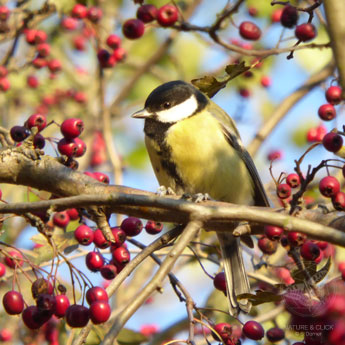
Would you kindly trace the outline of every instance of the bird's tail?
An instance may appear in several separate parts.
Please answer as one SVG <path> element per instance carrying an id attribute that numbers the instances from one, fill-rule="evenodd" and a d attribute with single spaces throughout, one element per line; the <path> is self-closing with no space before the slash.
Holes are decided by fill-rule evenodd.
<path id="1" fill-rule="evenodd" d="M 245 270 L 240 244 L 240 239 L 236 238 L 229 234 L 221 233 L 217 233 L 222 255 L 227 288 L 227 296 L 229 307 L 229 311 L 230 315 L 236 317 L 241 310 L 247 313 L 250 311 L 251 303 L 245 299 L 237 300 L 238 295 L 246 293 L 250 293 L 250 287 L 248 277 Z"/>

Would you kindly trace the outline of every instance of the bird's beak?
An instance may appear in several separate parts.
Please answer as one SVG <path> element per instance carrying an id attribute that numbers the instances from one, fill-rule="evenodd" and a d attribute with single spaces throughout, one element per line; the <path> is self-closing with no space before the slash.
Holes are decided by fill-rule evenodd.
<path id="1" fill-rule="evenodd" d="M 148 118 L 152 116 L 151 112 L 150 114 L 145 108 L 143 109 L 142 109 L 136 112 L 131 115 L 132 118 Z"/>

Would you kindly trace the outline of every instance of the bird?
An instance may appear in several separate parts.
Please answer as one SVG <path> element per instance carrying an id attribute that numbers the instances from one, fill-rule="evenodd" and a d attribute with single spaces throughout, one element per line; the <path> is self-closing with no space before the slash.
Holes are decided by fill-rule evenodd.
<path id="1" fill-rule="evenodd" d="M 239 133 L 233 120 L 226 112 L 206 95 L 191 84 L 181 80 L 175 80 L 164 83 L 153 90 L 148 96 L 145 102 L 144 108 L 131 115 L 136 119 L 144 119 L 145 144 L 155 174 L 160 186 L 171 190 L 178 195 L 208 195 L 214 200 L 243 205 L 268 206 L 268 200 L 257 170 L 251 157 L 243 145 Z M 226 293 L 230 315 L 237 317 L 240 311 L 249 312 L 252 304 L 246 299 L 236 299 L 239 294 L 250 293 L 250 287 L 243 260 L 239 238 L 232 235 L 235 225 L 226 232 L 217 232 L 223 263 L 227 289 Z"/>

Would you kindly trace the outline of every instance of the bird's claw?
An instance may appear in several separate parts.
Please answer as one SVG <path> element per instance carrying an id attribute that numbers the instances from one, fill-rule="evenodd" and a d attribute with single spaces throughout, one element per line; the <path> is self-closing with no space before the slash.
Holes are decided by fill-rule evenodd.
<path id="1" fill-rule="evenodd" d="M 197 193 L 192 195 L 187 193 L 183 194 L 182 198 L 188 200 L 192 201 L 196 203 L 200 203 L 204 201 L 211 200 L 212 200 L 208 193 Z"/>
<path id="2" fill-rule="evenodd" d="M 169 187 L 168 188 L 162 185 L 158 188 L 157 193 L 159 196 L 176 195 L 174 191 Z"/>

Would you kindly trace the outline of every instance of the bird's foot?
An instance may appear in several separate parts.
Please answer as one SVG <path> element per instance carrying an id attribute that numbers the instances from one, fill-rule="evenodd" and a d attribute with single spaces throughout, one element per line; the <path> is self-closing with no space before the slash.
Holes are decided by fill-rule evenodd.
<path id="1" fill-rule="evenodd" d="M 196 203 L 200 203 L 204 201 L 211 200 L 212 200 L 208 193 L 200 193 L 192 194 L 184 193 L 182 196 L 183 199 L 192 201 Z"/>
<path id="2" fill-rule="evenodd" d="M 162 185 L 158 188 L 157 193 L 159 196 L 176 195 L 176 194 L 169 186 L 168 188 Z"/>

